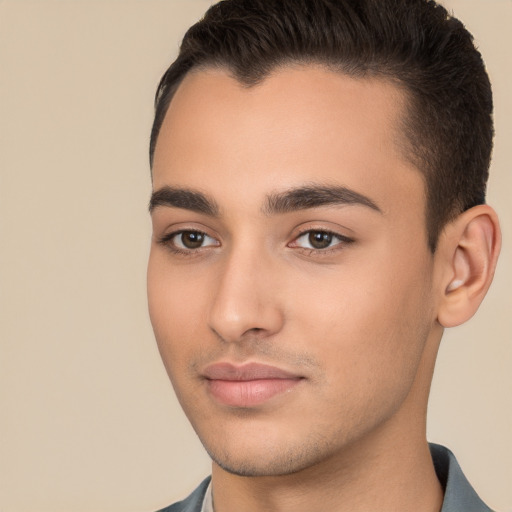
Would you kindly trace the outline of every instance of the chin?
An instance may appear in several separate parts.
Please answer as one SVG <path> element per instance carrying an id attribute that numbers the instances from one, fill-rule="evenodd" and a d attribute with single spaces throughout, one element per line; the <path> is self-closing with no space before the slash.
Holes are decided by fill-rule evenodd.
<path id="1" fill-rule="evenodd" d="M 313 442 L 305 440 L 301 443 L 284 446 L 281 442 L 279 448 L 276 444 L 269 446 L 268 442 L 256 446 L 241 442 L 241 446 L 231 446 L 229 450 L 216 450 L 204 443 L 203 444 L 213 462 L 225 471 L 235 475 L 247 477 L 267 477 L 282 476 L 294 474 L 316 465 L 328 456 L 332 449 L 324 443 L 317 441 Z"/>
<path id="2" fill-rule="evenodd" d="M 225 471 L 234 475 L 246 477 L 269 477 L 289 475 L 299 472 L 309 466 L 305 461 L 297 459 L 293 457 L 272 457 L 272 459 L 249 460 L 249 458 L 235 457 L 237 458 L 225 457 L 218 457 L 210 455 L 213 462 Z"/>

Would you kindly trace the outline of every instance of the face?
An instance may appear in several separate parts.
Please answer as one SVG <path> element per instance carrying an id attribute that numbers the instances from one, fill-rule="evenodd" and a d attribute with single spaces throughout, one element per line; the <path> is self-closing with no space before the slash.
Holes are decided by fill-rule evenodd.
<path id="1" fill-rule="evenodd" d="M 400 153 L 399 121 L 405 100 L 394 86 L 382 81 L 352 78 L 317 67 L 281 68 L 256 86 L 247 89 L 222 70 L 200 71 L 187 75 L 172 101 L 157 142 L 153 171 L 152 219 L 154 232 L 148 271 L 149 310 L 159 349 L 181 405 L 216 465 L 236 474 L 269 476 L 293 473 L 341 457 L 349 450 L 378 438 L 412 436 L 422 422 L 430 375 L 425 377 L 426 360 L 436 334 L 432 288 L 433 260 L 426 242 L 424 183 L 420 174 Z"/>

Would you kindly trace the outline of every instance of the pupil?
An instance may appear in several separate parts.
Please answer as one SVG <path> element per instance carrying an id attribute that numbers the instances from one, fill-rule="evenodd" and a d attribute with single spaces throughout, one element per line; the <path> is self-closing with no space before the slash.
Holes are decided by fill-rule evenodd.
<path id="1" fill-rule="evenodd" d="M 197 232 L 183 232 L 181 236 L 182 242 L 185 247 L 191 249 L 200 248 L 204 240 L 204 234 Z"/>
<path id="2" fill-rule="evenodd" d="M 316 249 L 322 249 L 327 248 L 331 244 L 333 235 L 329 233 L 323 232 L 314 231 L 309 234 L 309 244 Z"/>

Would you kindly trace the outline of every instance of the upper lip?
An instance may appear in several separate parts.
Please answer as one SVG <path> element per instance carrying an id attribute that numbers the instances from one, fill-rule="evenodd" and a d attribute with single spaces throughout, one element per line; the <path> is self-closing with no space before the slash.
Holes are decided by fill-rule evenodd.
<path id="1" fill-rule="evenodd" d="M 240 381 L 244 381 L 270 379 L 300 379 L 301 376 L 271 365 L 256 363 L 248 363 L 241 365 L 237 365 L 227 362 L 219 362 L 207 366 L 203 371 L 203 375 L 206 379 L 213 380 Z"/>

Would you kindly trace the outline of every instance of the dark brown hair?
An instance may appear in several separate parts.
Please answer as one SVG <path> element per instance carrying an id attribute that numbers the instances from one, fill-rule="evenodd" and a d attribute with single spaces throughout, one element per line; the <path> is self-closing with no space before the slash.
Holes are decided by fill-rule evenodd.
<path id="1" fill-rule="evenodd" d="M 427 193 L 427 224 L 429 247 L 435 252 L 438 236 L 444 225 L 464 210 L 485 202 L 485 192 L 493 138 L 492 95 L 489 80 L 480 54 L 474 46 L 473 38 L 460 21 L 448 14 L 444 7 L 431 0 L 223 0 L 210 8 L 202 20 L 191 27 L 184 37 L 178 57 L 161 78 L 155 101 L 155 118 L 151 134 L 150 151 L 151 164 L 160 128 L 173 95 L 184 77 L 190 70 L 207 67 L 222 67 L 230 71 L 237 80 L 248 86 L 256 85 L 278 66 L 290 63 L 318 63 L 353 77 L 380 77 L 392 81 L 405 91 L 408 99 L 408 110 L 403 122 L 406 155 L 424 175 Z"/>

